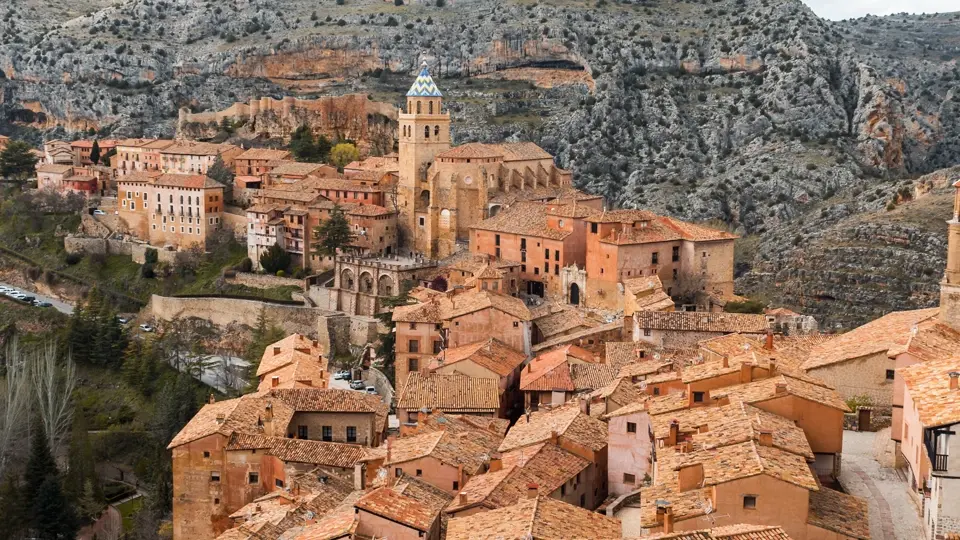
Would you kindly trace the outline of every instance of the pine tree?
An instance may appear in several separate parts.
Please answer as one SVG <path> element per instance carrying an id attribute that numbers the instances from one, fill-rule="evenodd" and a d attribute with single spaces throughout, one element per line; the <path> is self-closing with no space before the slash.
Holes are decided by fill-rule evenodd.
<path id="1" fill-rule="evenodd" d="M 95 165 L 98 165 L 101 155 L 101 151 L 99 146 L 98 141 L 94 140 L 91 150 L 90 157 L 91 162 Z"/>
<path id="2" fill-rule="evenodd" d="M 330 218 L 323 222 L 313 230 L 313 237 L 315 248 L 313 254 L 319 256 L 335 256 L 339 250 L 346 248 L 355 240 L 355 236 L 350 229 L 350 225 L 339 205 L 335 204 L 331 211 Z"/>
<path id="3" fill-rule="evenodd" d="M 274 274 L 280 270 L 287 270 L 291 263 L 291 256 L 278 244 L 272 244 L 260 257 L 260 265 L 267 273 Z"/>
<path id="4" fill-rule="evenodd" d="M 32 429 L 31 446 L 31 452 L 26 466 L 25 477 L 31 481 L 25 483 L 23 491 L 25 501 L 29 504 L 36 499 L 40 484 L 48 477 L 57 478 L 58 470 L 47 441 L 43 427 L 38 419 Z"/>
<path id="5" fill-rule="evenodd" d="M 29 518 L 25 514 L 23 492 L 15 475 L 9 475 L 0 487 L 0 513 L 3 517 L 0 521 L 0 539 L 21 539 Z"/>
<path id="6" fill-rule="evenodd" d="M 303 162 L 316 162 L 320 161 L 319 153 L 311 129 L 305 123 L 296 129 L 291 136 L 290 150 L 296 160 Z"/>
<path id="7" fill-rule="evenodd" d="M 330 153 L 333 145 L 325 135 L 321 134 L 316 137 L 316 140 L 314 146 L 314 153 L 317 162 L 326 162 L 329 158 Z"/>
<path id="8" fill-rule="evenodd" d="M 221 155 L 218 154 L 214 162 L 207 171 L 207 176 L 225 186 L 232 186 L 235 175 L 233 170 L 227 167 Z"/>
<path id="9" fill-rule="evenodd" d="M 103 496 L 95 469 L 95 459 L 87 428 L 86 420 L 82 414 L 74 417 L 68 455 L 68 469 L 64 483 L 64 490 L 71 500 L 77 501 L 89 495 L 95 503 L 100 504 L 102 509 Z"/>
<path id="10" fill-rule="evenodd" d="M 59 479 L 55 475 L 44 478 L 39 484 L 36 495 L 32 502 L 31 508 L 33 512 L 33 528 L 38 538 L 45 540 L 73 540 L 79 528 L 74 509 L 62 492 Z"/>
<path id="11" fill-rule="evenodd" d="M 38 160 L 37 156 L 33 154 L 31 146 L 26 142 L 18 140 L 11 140 L 0 153 L 0 177 L 16 179 L 25 179 L 31 176 L 35 173 L 35 167 Z"/>

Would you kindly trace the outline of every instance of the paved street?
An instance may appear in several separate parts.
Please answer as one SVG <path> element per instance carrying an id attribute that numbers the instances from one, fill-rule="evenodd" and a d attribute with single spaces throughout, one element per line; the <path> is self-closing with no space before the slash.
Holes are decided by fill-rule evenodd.
<path id="1" fill-rule="evenodd" d="M 37 299 L 51 303 L 54 308 L 61 312 L 69 315 L 73 313 L 73 306 L 55 298 L 50 297 L 19 287 L 0 282 L 0 286 L 13 287 L 24 292 L 36 297 Z M 44 308 L 36 308 L 40 310 Z"/>
<path id="2" fill-rule="evenodd" d="M 845 489 L 852 494 L 862 497 L 868 501 L 871 540 L 914 540 L 922 538 L 922 525 L 918 508 L 908 491 L 910 485 L 899 477 L 895 468 L 881 467 L 876 458 L 877 450 L 885 447 L 889 437 L 889 428 L 876 433 L 864 433 L 844 430 L 841 482 Z"/>

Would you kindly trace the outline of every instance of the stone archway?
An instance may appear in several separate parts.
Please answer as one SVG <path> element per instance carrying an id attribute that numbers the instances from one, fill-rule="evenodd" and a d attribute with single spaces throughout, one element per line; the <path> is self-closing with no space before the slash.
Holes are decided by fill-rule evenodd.
<path id="1" fill-rule="evenodd" d="M 355 279 L 354 272 L 350 268 L 346 268 L 341 272 L 340 281 L 340 288 L 346 290 L 354 290 L 355 286 Z"/>
<path id="2" fill-rule="evenodd" d="M 569 295 L 569 303 L 573 305 L 580 305 L 580 286 L 576 283 L 570 284 Z"/>
<path id="3" fill-rule="evenodd" d="M 377 285 L 378 296 L 393 296 L 395 293 L 394 288 L 394 284 L 393 280 L 390 276 L 386 275 L 381 275 L 378 280 L 378 287 Z"/>
<path id="4" fill-rule="evenodd" d="M 430 190 L 422 190 L 419 197 L 420 207 L 426 208 L 430 206 Z"/>
<path id="5" fill-rule="evenodd" d="M 359 280 L 359 292 L 367 294 L 374 294 L 374 283 L 372 273 L 365 271 L 361 272 Z"/>

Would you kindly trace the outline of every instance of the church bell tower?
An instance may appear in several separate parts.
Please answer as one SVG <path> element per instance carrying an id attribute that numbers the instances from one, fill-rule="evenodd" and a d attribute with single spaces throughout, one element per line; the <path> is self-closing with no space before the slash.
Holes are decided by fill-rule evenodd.
<path id="1" fill-rule="evenodd" d="M 940 321 L 956 330 L 960 331 L 960 180 L 953 185 L 955 199 L 952 219 L 948 221 L 948 246 L 946 270 L 941 285 L 940 312 L 939 317 Z"/>
<path id="2" fill-rule="evenodd" d="M 434 195 L 428 173 L 436 155 L 450 148 L 450 115 L 442 108 L 442 95 L 431 77 L 426 62 L 422 63 L 419 74 L 406 95 L 406 109 L 399 112 L 399 176 L 398 191 L 399 223 L 402 238 L 401 253 L 413 251 L 432 258 L 437 209 L 434 205 Z"/>

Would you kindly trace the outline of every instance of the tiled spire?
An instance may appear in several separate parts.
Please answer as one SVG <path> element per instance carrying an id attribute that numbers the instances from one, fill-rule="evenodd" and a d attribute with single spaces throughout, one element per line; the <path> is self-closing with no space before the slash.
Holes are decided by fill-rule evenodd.
<path id="1" fill-rule="evenodd" d="M 434 82 L 429 72 L 426 61 L 424 61 L 421 66 L 420 73 L 407 93 L 407 97 L 442 97 L 441 93 Z"/>

